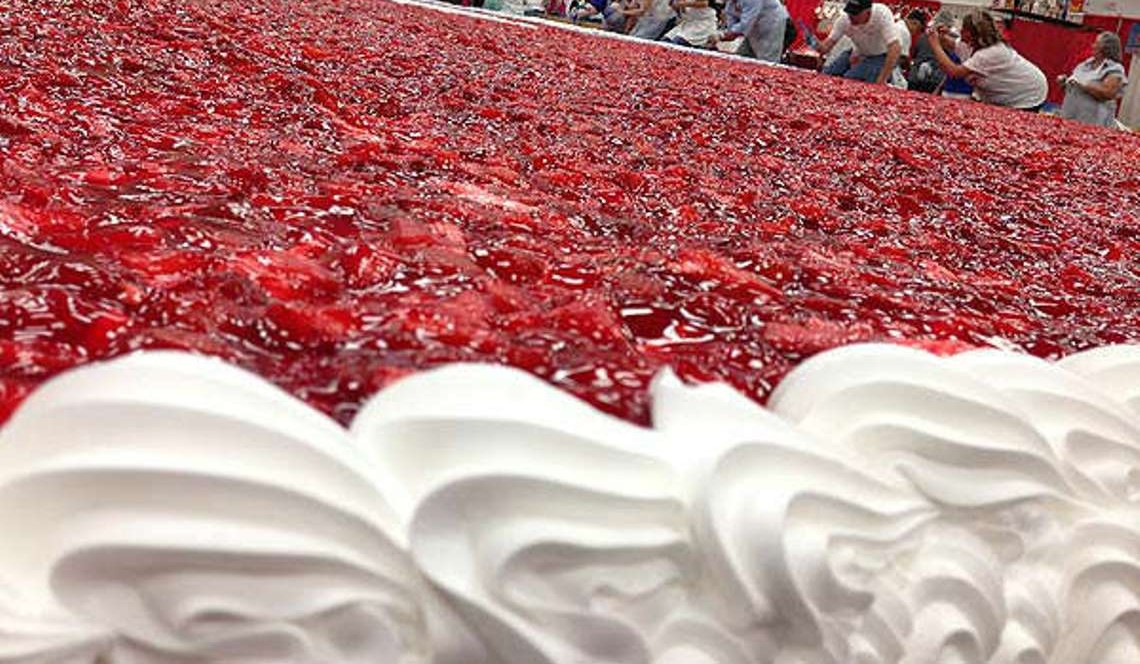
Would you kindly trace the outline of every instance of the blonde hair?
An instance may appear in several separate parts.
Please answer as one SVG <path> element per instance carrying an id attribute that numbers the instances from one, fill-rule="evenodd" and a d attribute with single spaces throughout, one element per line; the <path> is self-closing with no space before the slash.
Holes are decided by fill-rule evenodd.
<path id="1" fill-rule="evenodd" d="M 962 18 L 962 30 L 971 32 L 974 42 L 974 48 L 978 50 L 1004 42 L 1002 35 L 996 24 L 994 17 L 987 11 L 978 9 L 971 11 Z"/>

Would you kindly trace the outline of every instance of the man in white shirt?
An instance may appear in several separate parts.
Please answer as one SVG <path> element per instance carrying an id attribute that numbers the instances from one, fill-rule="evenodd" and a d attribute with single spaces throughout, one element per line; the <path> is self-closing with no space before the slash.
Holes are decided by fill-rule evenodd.
<path id="1" fill-rule="evenodd" d="M 899 33 L 895 26 L 893 14 L 887 6 L 867 0 L 849 0 L 844 8 L 844 14 L 837 19 L 828 38 L 821 43 L 818 51 L 825 56 L 843 36 L 847 36 L 854 45 L 851 52 L 836 58 L 824 68 L 824 73 L 831 75 L 881 84 L 888 80 L 898 61 L 901 51 Z"/>

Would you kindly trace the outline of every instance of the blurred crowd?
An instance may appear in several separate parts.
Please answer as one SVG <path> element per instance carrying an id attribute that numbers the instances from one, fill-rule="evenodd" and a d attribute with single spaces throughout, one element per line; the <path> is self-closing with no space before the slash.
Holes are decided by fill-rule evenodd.
<path id="1" fill-rule="evenodd" d="M 946 96 L 970 98 L 986 103 L 1038 113 L 1045 107 L 1049 84 L 1043 71 L 1007 43 L 1000 23 L 990 12 L 976 8 L 960 16 L 944 9 L 933 16 L 918 8 L 897 17 L 889 6 L 868 0 L 849 0 L 832 22 L 827 37 L 819 40 L 806 25 L 796 25 L 780 0 L 548 0 L 547 11 L 577 22 L 594 21 L 609 30 L 644 39 L 668 42 L 682 46 L 727 51 L 743 57 L 819 68 L 829 75 Z M 1122 63 L 1122 40 L 1113 32 L 1103 32 L 1096 38 L 1092 55 L 1058 80 L 1065 93 L 1057 114 L 1076 121 L 1108 127 L 1123 127 L 1115 121 L 1117 104 L 1128 81 Z M 788 48 L 802 35 L 807 45 L 792 52 Z"/>

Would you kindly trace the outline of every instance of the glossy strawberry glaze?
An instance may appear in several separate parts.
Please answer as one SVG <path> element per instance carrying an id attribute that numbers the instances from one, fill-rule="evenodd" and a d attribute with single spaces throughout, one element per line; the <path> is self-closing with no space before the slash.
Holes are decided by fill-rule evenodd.
<path id="1" fill-rule="evenodd" d="M 724 379 L 761 400 L 794 364 L 823 349 L 860 340 L 893 339 L 946 351 L 998 343 L 1048 358 L 1106 343 L 1140 341 L 1140 139 L 1027 115 L 552 29 L 510 25 L 373 0 L 221 0 L 120 2 L 16 0 L 0 20 L 0 420 L 41 381 L 70 366 L 142 348 L 182 348 L 215 355 L 252 369 L 344 422 L 374 390 L 409 371 L 454 361 L 490 361 L 520 366 L 626 419 L 646 422 L 646 381 L 666 363 L 687 379 Z"/>

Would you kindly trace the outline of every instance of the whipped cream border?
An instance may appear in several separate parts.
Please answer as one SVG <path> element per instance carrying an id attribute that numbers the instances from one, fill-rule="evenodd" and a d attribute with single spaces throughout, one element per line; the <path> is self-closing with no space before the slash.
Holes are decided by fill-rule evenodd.
<path id="1" fill-rule="evenodd" d="M 166 662 L 428 663 L 455 664 L 946 662 L 1097 664 L 1140 661 L 1140 346 L 1110 346 L 1051 362 L 1003 351 L 979 350 L 945 358 L 898 346 L 865 344 L 828 351 L 802 364 L 781 383 L 765 409 L 722 384 L 686 386 L 666 371 L 652 384 L 653 429 L 617 420 L 519 370 L 491 365 L 452 365 L 403 378 L 369 400 L 348 431 L 265 381 L 218 360 L 171 352 L 142 353 L 69 371 L 36 390 L 0 434 L 0 663 L 136 664 Z"/>

